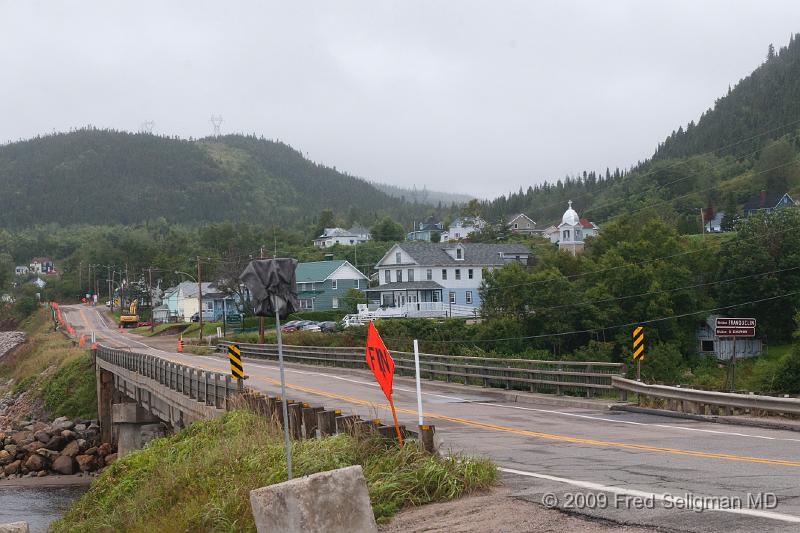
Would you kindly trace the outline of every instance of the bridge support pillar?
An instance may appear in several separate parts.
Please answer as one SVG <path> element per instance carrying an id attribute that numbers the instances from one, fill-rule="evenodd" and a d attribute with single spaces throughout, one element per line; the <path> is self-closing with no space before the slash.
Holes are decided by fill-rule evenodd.
<path id="1" fill-rule="evenodd" d="M 102 443 L 113 443 L 112 420 L 111 414 L 114 392 L 114 376 L 112 372 L 105 370 L 96 365 L 96 381 L 97 401 L 98 417 L 100 428 L 100 438 Z"/>
<path id="2" fill-rule="evenodd" d="M 164 428 L 159 418 L 153 415 L 136 403 L 121 403 L 112 405 L 112 421 L 117 431 L 117 440 L 118 456 L 121 457 L 132 451 L 140 449 L 148 442 L 153 439 L 164 435 Z"/>

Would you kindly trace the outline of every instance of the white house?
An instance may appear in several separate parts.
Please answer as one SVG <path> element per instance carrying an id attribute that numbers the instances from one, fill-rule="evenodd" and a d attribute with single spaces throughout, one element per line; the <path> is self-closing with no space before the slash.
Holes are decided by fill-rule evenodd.
<path id="1" fill-rule="evenodd" d="M 524 244 L 446 243 L 406 242 L 394 245 L 375 266 L 379 276 L 379 286 L 367 290 L 369 309 L 374 311 L 382 308 L 388 311 L 390 316 L 467 316 L 476 314 L 481 302 L 478 290 L 482 282 L 484 269 L 491 270 L 515 261 L 527 265 L 530 257 L 530 249 Z"/>
<path id="2" fill-rule="evenodd" d="M 449 228 L 441 233 L 441 242 L 457 241 L 467 238 L 473 233 L 480 231 L 485 227 L 486 223 L 481 217 L 463 217 L 461 218 L 456 218 L 449 226 Z"/>
<path id="3" fill-rule="evenodd" d="M 568 201 L 568 208 L 563 215 L 561 223 L 557 226 L 553 225 L 544 230 L 543 235 L 550 239 L 551 243 L 558 244 L 560 250 L 564 250 L 575 255 L 583 251 L 585 242 L 585 238 L 594 236 L 599 233 L 599 227 L 595 224 L 584 218 L 580 218 L 577 212 L 572 209 L 572 200 Z"/>
<path id="4" fill-rule="evenodd" d="M 507 220 L 512 233 L 518 234 L 529 235 L 536 233 L 536 223 L 529 217 L 523 213 L 520 213 L 513 215 Z"/>
<path id="5" fill-rule="evenodd" d="M 27 275 L 30 271 L 28 266 L 22 265 L 20 266 L 16 266 L 15 269 L 15 275 L 20 276 Z"/>
<path id="6" fill-rule="evenodd" d="M 356 226 L 348 230 L 341 228 L 325 228 L 324 233 L 314 240 L 314 246 L 320 248 L 328 248 L 337 244 L 342 245 L 349 246 L 368 241 L 371 237 L 368 230 L 365 228 Z"/>
<path id="7" fill-rule="evenodd" d="M 54 264 L 53 260 L 48 257 L 36 257 L 31 260 L 29 267 L 30 272 L 38 274 L 48 274 L 54 271 Z"/>

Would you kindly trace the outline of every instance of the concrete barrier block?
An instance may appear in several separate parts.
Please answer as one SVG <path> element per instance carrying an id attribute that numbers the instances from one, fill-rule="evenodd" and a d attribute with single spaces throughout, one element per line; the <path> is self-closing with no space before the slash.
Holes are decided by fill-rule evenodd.
<path id="1" fill-rule="evenodd" d="M 370 502 L 366 483 L 360 464 L 350 467 L 319 473 L 251 491 L 250 500 L 257 531 L 263 533 L 343 533 L 360 532 L 367 533 L 378 532 Z"/>
<path id="2" fill-rule="evenodd" d="M 10 523 L 0 524 L 0 533 L 29 533 L 29 527 L 27 522 L 16 522 Z"/>

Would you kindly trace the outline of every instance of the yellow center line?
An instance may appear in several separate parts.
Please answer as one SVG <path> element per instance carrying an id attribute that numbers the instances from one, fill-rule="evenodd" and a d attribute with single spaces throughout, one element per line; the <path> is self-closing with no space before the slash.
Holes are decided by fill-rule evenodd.
<path id="1" fill-rule="evenodd" d="M 568 443 L 617 448 L 704 458 L 794 467 L 800 467 L 800 461 L 784 460 L 711 452 L 678 449 L 641 444 L 607 441 L 553 434 L 527 430 L 434 413 L 424 412 L 424 416 L 432 419 L 446 421 L 487 430 L 509 433 L 524 436 Z M 309 387 L 300 386 L 287 383 L 285 387 L 307 393 L 339 400 L 354 404 L 378 408 L 391 409 L 389 405 Z M 280 381 L 275 379 L 255 376 L 250 378 L 274 385 L 280 385 Z M 408 414 L 416 415 L 418 411 L 411 409 L 396 407 L 397 411 Z M 194 365 L 200 368 L 211 371 L 221 370 L 203 365 Z"/>

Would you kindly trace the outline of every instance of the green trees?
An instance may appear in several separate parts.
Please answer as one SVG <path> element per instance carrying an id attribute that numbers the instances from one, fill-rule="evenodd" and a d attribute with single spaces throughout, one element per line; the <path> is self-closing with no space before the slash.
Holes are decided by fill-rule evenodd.
<path id="1" fill-rule="evenodd" d="M 405 231 L 402 225 L 398 224 L 388 216 L 382 219 L 371 228 L 370 231 L 372 238 L 377 241 L 390 242 L 394 242 L 403 241 L 405 237 Z"/>
<path id="2" fill-rule="evenodd" d="M 800 295 L 790 295 L 800 289 L 800 234 L 797 230 L 800 225 L 800 210 L 796 208 L 783 208 L 768 215 L 752 216 L 742 223 L 737 236 L 724 244 L 720 250 L 718 279 L 748 278 L 744 280 L 720 284 L 715 290 L 719 306 L 731 306 L 729 314 L 733 316 L 755 316 L 758 320 L 759 332 L 767 335 L 771 342 L 790 340 L 794 327 L 793 318 L 800 308 Z M 753 300 L 765 300 L 757 303 L 738 305 Z"/>

